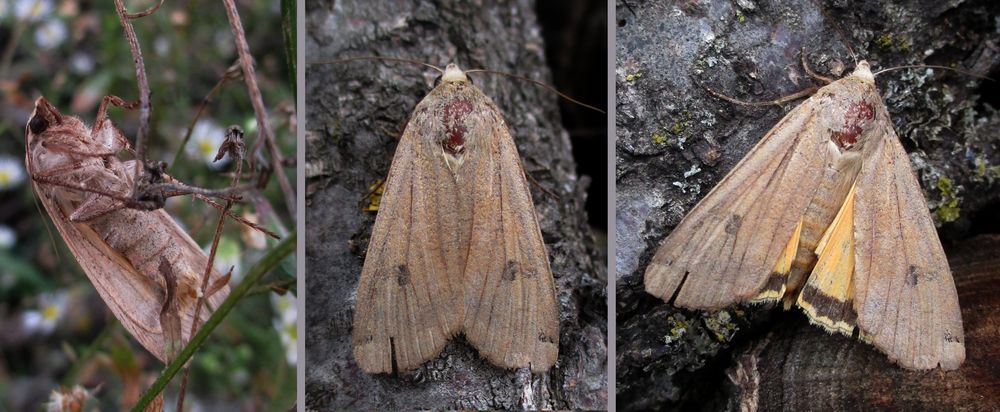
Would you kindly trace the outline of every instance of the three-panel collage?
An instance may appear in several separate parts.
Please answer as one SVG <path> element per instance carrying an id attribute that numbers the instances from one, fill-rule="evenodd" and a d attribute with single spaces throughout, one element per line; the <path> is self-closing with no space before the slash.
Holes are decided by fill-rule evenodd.
<path id="1" fill-rule="evenodd" d="M 337 410 L 1000 411 L 1000 3 L 992 1 L 566 0 L 225 0 L 209 2 L 148 0 L 0 0 L 0 411 L 332 411 Z"/>

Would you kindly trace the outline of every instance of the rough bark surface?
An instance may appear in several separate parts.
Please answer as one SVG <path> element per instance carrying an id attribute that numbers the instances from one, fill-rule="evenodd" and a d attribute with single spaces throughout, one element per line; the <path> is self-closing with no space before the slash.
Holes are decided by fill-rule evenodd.
<path id="1" fill-rule="evenodd" d="M 832 336 L 802 321 L 790 328 L 776 330 L 741 354 L 728 374 L 739 405 L 755 405 L 758 410 L 808 410 L 818 404 L 831 411 L 849 411 L 869 409 L 918 411 L 923 410 L 996 410 L 1000 402 L 1000 277 L 1000 235 L 981 235 L 954 246 L 949 262 L 952 267 L 962 309 L 967 351 L 966 363 L 958 370 L 946 372 L 937 371 L 913 372 L 896 367 L 875 349 L 839 335 Z"/>
<path id="2" fill-rule="evenodd" d="M 800 49 L 815 72 L 836 78 L 853 70 L 854 60 L 847 46 L 877 69 L 907 64 L 952 65 L 995 78 L 1000 64 L 996 15 L 1000 5 L 986 0 L 941 2 L 916 0 L 897 5 L 884 2 L 710 0 L 699 2 L 617 1 L 616 125 L 617 243 L 616 267 L 617 321 L 617 406 L 623 409 L 736 408 L 735 393 L 716 390 L 729 380 L 724 371 L 733 364 L 733 349 L 749 345 L 772 331 L 803 320 L 802 314 L 761 307 L 738 307 L 715 313 L 678 310 L 644 293 L 641 278 L 657 246 L 687 213 L 797 101 L 781 107 L 745 108 L 710 96 L 697 83 L 747 101 L 770 100 L 815 85 L 799 63 Z M 995 215 L 1000 207 L 1000 117 L 995 84 L 948 71 L 921 69 L 886 72 L 875 79 L 898 133 L 918 175 L 945 246 L 978 233 L 1000 232 Z"/>
<path id="3" fill-rule="evenodd" d="M 583 207 L 588 180 L 577 176 L 568 138 L 561 125 L 555 96 L 529 84 L 497 76 L 471 75 L 476 85 L 491 97 L 505 115 L 528 173 L 559 200 L 550 197 L 536 187 L 531 188 L 556 283 L 561 325 L 559 361 L 550 373 L 532 376 L 527 370 L 503 370 L 487 364 L 461 336 L 454 338 L 439 357 L 413 371 L 395 376 L 365 374 L 356 367 L 351 351 L 351 328 L 357 283 L 375 214 L 362 212 L 371 185 L 386 176 L 398 137 L 417 102 L 430 90 L 437 73 L 414 65 L 383 62 L 357 61 L 306 67 L 306 226 L 306 408 L 311 409 L 521 409 L 563 408 L 600 409 L 606 407 L 606 264 L 595 246 Z M 382 2 L 376 7 L 365 1 L 317 1 L 306 2 L 306 60 L 378 55 L 409 58 L 442 66 L 453 61 L 465 69 L 485 68 L 519 74 L 550 83 L 532 1 L 483 2 L 445 1 L 428 2 L 402 1 Z"/>

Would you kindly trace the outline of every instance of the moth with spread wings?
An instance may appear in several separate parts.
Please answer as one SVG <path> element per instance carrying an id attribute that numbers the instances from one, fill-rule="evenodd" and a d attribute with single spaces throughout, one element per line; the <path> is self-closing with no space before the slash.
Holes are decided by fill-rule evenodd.
<path id="1" fill-rule="evenodd" d="M 535 373 L 549 370 L 558 355 L 559 319 L 555 301 L 555 288 L 546 251 L 516 146 L 498 109 L 455 65 L 447 66 L 437 86 L 418 104 L 406 127 L 395 152 L 359 282 L 353 328 L 354 357 L 361 368 L 370 374 L 409 370 L 438 355 L 450 337 L 462 332 L 489 362 L 504 368 L 530 367 Z"/>
<path id="2" fill-rule="evenodd" d="M 906 153 L 898 140 L 867 63 L 862 61 L 851 75 L 827 85 L 786 115 L 706 197 L 697 204 L 659 247 L 645 273 L 645 291 L 682 308 L 716 309 L 737 303 L 783 301 L 787 309 L 795 302 L 816 325 L 851 336 L 855 332 L 903 367 L 913 369 L 957 369 L 965 357 L 963 331 L 956 290 L 939 238 Z"/>

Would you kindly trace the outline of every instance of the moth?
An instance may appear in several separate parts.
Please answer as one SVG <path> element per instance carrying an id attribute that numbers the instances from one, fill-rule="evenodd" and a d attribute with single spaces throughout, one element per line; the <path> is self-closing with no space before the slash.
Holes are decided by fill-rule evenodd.
<path id="1" fill-rule="evenodd" d="M 742 302 L 783 302 L 786 309 L 795 303 L 815 325 L 869 342 L 899 365 L 909 369 L 957 369 L 965 357 L 962 322 L 954 281 L 917 179 L 876 88 L 868 63 L 862 60 L 852 74 L 823 87 L 780 120 L 660 244 L 644 275 L 645 291 L 681 308 L 716 309 Z"/>
<path id="2" fill-rule="evenodd" d="M 492 364 L 506 368 L 529 368 L 534 372 L 546 372 L 555 362 L 558 354 L 559 324 L 553 277 L 520 158 L 505 121 L 494 103 L 454 64 L 448 64 L 434 89 L 416 106 L 399 141 L 385 185 L 358 286 L 352 336 L 354 358 L 361 369 L 371 374 L 410 370 L 438 355 L 451 337 L 460 333 Z"/>
<path id="3" fill-rule="evenodd" d="M 186 232 L 162 209 L 148 210 L 129 208 L 123 200 L 129 196 L 135 182 L 134 173 L 137 160 L 121 161 L 117 155 L 123 151 L 131 152 L 128 141 L 106 116 L 107 104 L 129 105 L 113 95 L 102 99 L 92 130 L 77 117 L 63 115 L 43 97 L 37 98 L 34 110 L 26 126 L 26 164 L 34 191 L 70 250 L 104 301 L 133 337 L 158 359 L 167 363 L 190 338 L 196 300 L 200 293 L 207 295 L 206 304 L 218 308 L 230 291 L 221 274 L 213 269 L 209 291 L 200 291 L 201 280 L 208 264 L 208 257 Z M 202 310 L 198 326 L 208 319 L 209 311 Z"/>

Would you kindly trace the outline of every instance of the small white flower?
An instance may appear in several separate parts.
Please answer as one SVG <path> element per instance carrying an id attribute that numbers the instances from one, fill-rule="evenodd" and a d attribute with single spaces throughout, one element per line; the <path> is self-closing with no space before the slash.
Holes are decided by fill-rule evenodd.
<path id="1" fill-rule="evenodd" d="M 92 56 L 86 53 L 79 52 L 74 54 L 70 59 L 70 67 L 73 72 L 79 74 L 90 74 L 94 69 L 96 64 Z"/>
<path id="2" fill-rule="evenodd" d="M 57 412 L 76 411 L 83 410 L 83 408 L 93 397 L 92 393 L 79 385 L 77 385 L 70 389 L 61 389 L 53 390 L 50 395 L 49 401 L 46 405 L 46 412 Z"/>
<path id="3" fill-rule="evenodd" d="M 53 18 L 46 21 L 39 26 L 35 32 L 35 42 L 42 50 L 51 50 L 62 44 L 67 37 L 67 29 L 65 25 L 61 20 Z"/>
<path id="4" fill-rule="evenodd" d="M 249 117 L 244 123 L 243 129 L 244 129 L 246 136 L 257 131 L 257 122 L 256 117 Z"/>
<path id="5" fill-rule="evenodd" d="M 51 0 L 14 0 L 13 7 L 13 14 L 17 20 L 21 20 L 36 21 L 52 13 L 54 6 Z"/>
<path id="6" fill-rule="evenodd" d="M 160 36 L 154 39 L 153 48 L 156 55 L 162 57 L 166 57 L 170 50 L 170 43 L 169 39 L 163 36 Z"/>
<path id="7" fill-rule="evenodd" d="M 0 249 L 6 249 L 11 247 L 16 244 L 16 234 L 14 230 L 8 226 L 4 225 L 0 225 Z"/>
<path id="8" fill-rule="evenodd" d="M 285 349 L 287 362 L 291 365 L 295 365 L 297 361 L 297 309 L 295 296 L 291 293 L 285 293 L 284 295 L 272 294 L 271 299 L 276 313 L 272 323 L 278 332 L 281 342 Z"/>
<path id="9" fill-rule="evenodd" d="M 12 156 L 4 155 L 0 155 L 0 190 L 12 188 L 17 186 L 25 180 L 25 172 L 21 160 L 18 159 Z"/>
<path id="10" fill-rule="evenodd" d="M 65 292 L 58 292 L 56 293 L 48 293 L 42 294 L 39 298 L 39 309 L 26 311 L 22 315 L 22 324 L 26 330 L 40 332 L 44 334 L 50 334 L 55 328 L 65 312 L 68 300 Z"/>
<path id="11" fill-rule="evenodd" d="M 229 158 L 228 153 L 221 159 L 216 162 L 214 160 L 219 148 L 225 139 L 225 129 L 221 127 L 213 121 L 209 119 L 201 119 L 195 126 L 192 132 L 191 140 L 187 144 L 186 150 L 190 156 L 200 159 L 206 163 L 211 169 L 219 169 L 229 163 Z"/>

